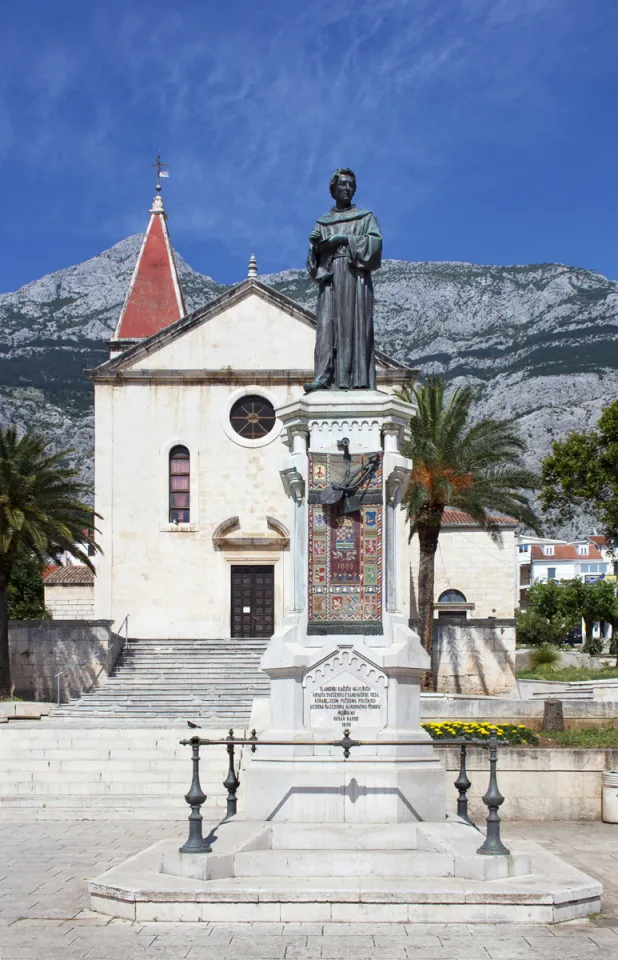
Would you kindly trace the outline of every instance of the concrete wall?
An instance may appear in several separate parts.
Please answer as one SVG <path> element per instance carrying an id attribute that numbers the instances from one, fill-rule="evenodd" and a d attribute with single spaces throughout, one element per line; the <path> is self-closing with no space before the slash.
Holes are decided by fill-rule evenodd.
<path id="1" fill-rule="evenodd" d="M 474 527 L 444 527 L 440 533 L 438 549 L 435 560 L 435 597 L 436 603 L 444 590 L 453 589 L 461 591 L 474 608 L 469 615 L 473 618 L 482 619 L 491 617 L 504 618 L 514 618 L 514 592 L 516 577 L 514 530 L 508 527 L 502 530 L 504 545 L 500 547 L 494 544 L 486 533 Z M 418 580 L 419 550 L 418 537 L 414 536 L 410 542 L 409 551 L 411 577 L 412 613 L 416 613 L 415 599 Z"/>
<path id="2" fill-rule="evenodd" d="M 616 662 L 615 656 L 607 657 L 593 657 L 580 650 L 566 646 L 559 649 L 560 658 L 558 664 L 558 668 L 571 667 L 591 669 L 601 669 L 615 666 Z M 533 648 L 523 648 L 519 647 L 516 652 L 516 671 L 525 671 L 531 669 L 530 656 Z"/>
<path id="3" fill-rule="evenodd" d="M 602 780 L 603 770 L 618 769 L 618 750 L 506 748 L 499 749 L 498 764 L 498 786 L 506 800 L 500 810 L 501 819 L 508 820 L 601 820 Z M 480 799 L 487 788 L 489 778 L 488 751 L 471 747 L 468 751 L 467 772 L 472 784 L 469 794 L 471 818 L 480 824 L 486 819 L 487 809 Z M 447 808 L 455 811 L 457 794 L 452 784 L 459 770 L 459 749 L 444 748 L 447 775 Z"/>
<path id="4" fill-rule="evenodd" d="M 38 701 L 57 701 L 57 682 L 54 678 L 57 673 L 64 672 L 60 680 L 61 701 L 63 702 L 105 682 L 114 665 L 122 647 L 123 639 L 111 631 L 112 621 L 22 621 L 10 620 L 9 625 L 9 640 L 12 677 L 16 696 Z"/>
<path id="5" fill-rule="evenodd" d="M 438 663 L 438 690 L 445 692 L 479 694 L 503 694 L 511 691 L 516 687 L 515 668 L 515 620 L 490 620 L 463 620 L 459 621 L 437 620 L 434 625 L 433 655 Z"/>
<path id="6" fill-rule="evenodd" d="M 54 620 L 90 620 L 94 618 L 94 584 L 60 584 L 44 585 L 45 607 Z"/>

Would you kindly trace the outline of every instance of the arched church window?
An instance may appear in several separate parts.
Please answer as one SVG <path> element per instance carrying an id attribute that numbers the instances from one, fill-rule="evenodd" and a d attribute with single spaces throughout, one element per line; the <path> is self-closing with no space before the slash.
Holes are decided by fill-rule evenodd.
<path id="1" fill-rule="evenodd" d="M 248 395 L 241 398 L 235 402 L 230 411 L 230 423 L 237 434 L 245 439 L 254 440 L 260 439 L 268 435 L 274 429 L 276 417 L 273 405 L 266 399 L 257 395 Z"/>
<path id="2" fill-rule="evenodd" d="M 466 597 L 461 591 L 454 589 L 448 589 L 441 594 L 438 599 L 438 603 L 466 603 Z"/>
<path id="3" fill-rule="evenodd" d="M 172 448 L 169 455 L 169 519 L 171 523 L 190 523 L 190 452 L 185 446 L 177 445 Z"/>

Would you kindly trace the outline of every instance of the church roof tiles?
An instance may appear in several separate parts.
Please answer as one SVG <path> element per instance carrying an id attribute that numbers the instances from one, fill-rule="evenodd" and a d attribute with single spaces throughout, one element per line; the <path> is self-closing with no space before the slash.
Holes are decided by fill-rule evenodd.
<path id="1" fill-rule="evenodd" d="M 55 567 L 50 573 L 44 573 L 43 577 L 45 585 L 49 586 L 54 585 L 86 585 L 94 583 L 94 573 L 86 565 L 75 565 Z"/>
<path id="2" fill-rule="evenodd" d="M 470 515 L 463 511 L 447 507 L 444 511 L 442 521 L 442 526 L 477 526 L 477 522 Z M 489 517 L 493 523 L 499 526 L 516 526 L 518 521 L 510 517 L 503 515 L 493 515 Z"/>

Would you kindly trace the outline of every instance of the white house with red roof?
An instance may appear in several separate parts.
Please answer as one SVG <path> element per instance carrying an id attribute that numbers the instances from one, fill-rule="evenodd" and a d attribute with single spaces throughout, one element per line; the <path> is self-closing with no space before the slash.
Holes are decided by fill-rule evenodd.
<path id="1" fill-rule="evenodd" d="M 526 607 L 526 595 L 532 583 L 554 581 L 559 582 L 579 578 L 588 583 L 603 579 L 615 579 L 616 570 L 612 553 L 604 536 L 595 534 L 569 542 L 557 539 L 518 536 L 517 551 L 518 575 L 517 581 L 518 605 Z"/>
<path id="2" fill-rule="evenodd" d="M 564 543 L 548 541 L 531 545 L 531 582 L 559 581 L 580 578 L 587 582 L 593 582 L 603 578 L 612 571 L 612 567 L 602 551 L 589 537 L 582 540 L 569 543 Z"/>

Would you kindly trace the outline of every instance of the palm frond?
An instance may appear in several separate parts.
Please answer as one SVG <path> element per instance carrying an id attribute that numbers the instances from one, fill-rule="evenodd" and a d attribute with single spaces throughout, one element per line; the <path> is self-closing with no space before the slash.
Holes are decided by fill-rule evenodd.
<path id="1" fill-rule="evenodd" d="M 67 465 L 71 450 L 49 451 L 46 439 L 32 431 L 27 431 L 20 436 L 15 426 L 0 429 L 0 565 L 4 571 L 10 567 L 21 545 L 25 545 L 42 561 L 67 549 L 93 570 L 93 565 L 85 544 L 100 550 L 95 541 L 96 527 L 96 514 L 83 499 L 87 492 L 85 485 L 80 481 L 76 470 Z"/>
<path id="2" fill-rule="evenodd" d="M 413 388 L 418 412 L 411 418 L 409 438 L 402 451 L 413 461 L 413 472 L 404 503 L 412 532 L 419 515 L 438 515 L 448 505 L 464 510 L 493 538 L 500 539 L 499 527 L 491 517 L 499 514 L 508 515 L 537 531 L 541 526 L 531 504 L 531 495 L 540 485 L 539 477 L 524 466 L 521 458 L 526 447 L 513 420 L 486 418 L 472 424 L 470 420 L 475 391 L 469 386 L 456 387 L 448 396 L 444 381 L 438 377 L 429 377 L 426 383 Z"/>

